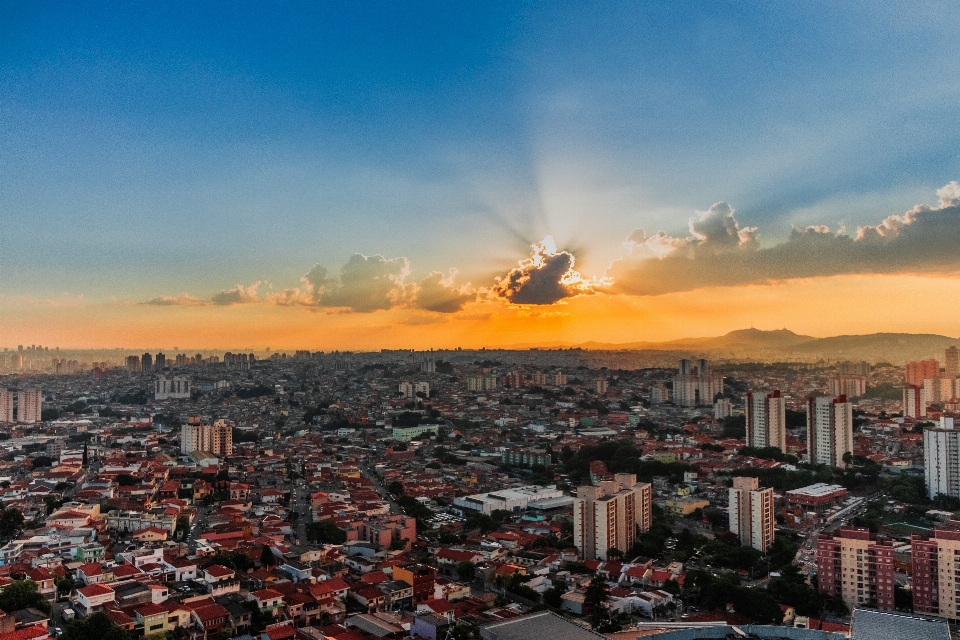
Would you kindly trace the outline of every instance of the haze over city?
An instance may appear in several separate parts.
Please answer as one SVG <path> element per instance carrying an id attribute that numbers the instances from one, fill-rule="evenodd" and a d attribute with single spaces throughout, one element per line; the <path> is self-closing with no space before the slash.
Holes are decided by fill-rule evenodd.
<path id="1" fill-rule="evenodd" d="M 270 8 L 252 4 L 60 5 L 53 11 L 32 2 L 2 8 L 0 86 L 0 344 L 54 344 L 72 348 L 131 347 L 367 349 L 623 343 L 721 335 L 738 328 L 787 329 L 809 336 L 895 332 L 959 334 L 951 313 L 930 313 L 922 301 L 951 301 L 957 285 L 960 198 L 958 142 L 957 15 L 933 4 L 850 3 L 605 3 L 599 4 L 371 3 L 356 7 L 292 3 Z"/>

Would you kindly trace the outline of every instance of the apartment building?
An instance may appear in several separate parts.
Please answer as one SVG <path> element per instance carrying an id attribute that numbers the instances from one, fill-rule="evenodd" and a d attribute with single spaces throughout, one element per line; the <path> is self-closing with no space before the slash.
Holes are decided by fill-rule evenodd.
<path id="1" fill-rule="evenodd" d="M 893 544 L 864 528 L 842 528 L 833 534 L 821 533 L 817 542 L 817 561 L 820 591 L 832 595 L 841 597 L 851 610 L 857 607 L 870 607 L 882 610 L 894 611 Z"/>
<path id="2" fill-rule="evenodd" d="M 650 483 L 637 483 L 635 474 L 615 474 L 613 481 L 602 481 L 596 486 L 579 486 L 574 506 L 574 542 L 583 559 L 595 559 L 606 560 L 608 551 L 615 548 L 626 553 L 633 545 L 638 531 L 648 531 L 652 523 L 652 487 Z"/>

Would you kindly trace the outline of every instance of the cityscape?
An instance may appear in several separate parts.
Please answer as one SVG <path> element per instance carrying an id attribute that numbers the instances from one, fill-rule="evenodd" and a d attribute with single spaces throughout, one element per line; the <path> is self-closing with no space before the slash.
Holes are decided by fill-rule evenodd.
<path id="1" fill-rule="evenodd" d="M 960 82 L 959 14 L 950 2 L 622 2 L 247 2 L 77 3 L 0 2 L 0 640 L 960 640 L 960 304 Z"/>

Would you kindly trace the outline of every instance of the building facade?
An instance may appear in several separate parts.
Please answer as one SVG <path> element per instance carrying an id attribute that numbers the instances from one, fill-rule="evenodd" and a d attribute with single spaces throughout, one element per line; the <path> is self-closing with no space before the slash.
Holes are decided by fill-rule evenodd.
<path id="1" fill-rule="evenodd" d="M 817 542 L 817 562 L 820 591 L 835 596 L 840 596 L 851 610 L 857 607 L 869 607 L 890 611 L 894 610 L 894 588 L 893 573 L 894 559 L 892 542 L 878 537 L 866 528 L 842 528 L 834 534 L 821 533 Z"/>
<path id="2" fill-rule="evenodd" d="M 191 383 L 189 379 L 181 377 L 176 377 L 169 379 L 161 377 L 154 382 L 155 400 L 176 399 L 189 399 L 191 394 Z"/>
<path id="3" fill-rule="evenodd" d="M 812 464 L 823 464 L 835 467 L 844 466 L 843 457 L 845 453 L 853 451 L 853 404 L 847 401 L 846 395 L 833 398 L 826 396 L 808 399 L 807 408 L 807 440 L 808 458 Z"/>
<path id="4" fill-rule="evenodd" d="M 17 392 L 17 421 L 21 423 L 40 423 L 42 420 L 42 410 L 43 392 L 38 388 L 32 388 Z"/>
<path id="5" fill-rule="evenodd" d="M 774 541 L 775 514 L 774 509 L 774 488 L 760 488 L 758 478 L 746 477 L 734 477 L 732 486 L 729 490 L 729 530 L 739 536 L 743 546 L 748 545 L 762 552 L 766 551 Z"/>
<path id="6" fill-rule="evenodd" d="M 181 453 L 189 455 L 195 451 L 208 452 L 218 456 L 229 456 L 233 454 L 232 427 L 225 420 L 219 419 L 212 424 L 201 424 L 198 418 L 191 417 L 186 425 L 181 428 Z"/>
<path id="7" fill-rule="evenodd" d="M 759 448 L 770 447 L 775 447 L 785 452 L 786 435 L 785 426 L 785 400 L 778 389 L 766 394 L 753 392 L 748 393 L 745 399 L 746 423 L 746 445 Z"/>
<path id="8" fill-rule="evenodd" d="M 960 498 L 960 431 L 955 430 L 953 418 L 941 417 L 939 427 L 925 429 L 923 434 L 924 442 L 924 475 L 928 496 L 932 499 L 939 495 L 945 495 Z"/>
<path id="9" fill-rule="evenodd" d="M 637 483 L 635 474 L 616 474 L 613 481 L 601 481 L 598 486 L 579 486 L 574 506 L 574 544 L 578 548 L 583 559 L 591 560 L 595 559 L 606 560 L 608 551 L 614 548 L 626 553 L 636 541 L 637 531 L 646 532 L 652 524 L 652 486 L 648 483 Z"/>
<path id="10" fill-rule="evenodd" d="M 913 611 L 917 613 L 942 617 L 955 621 L 960 617 L 960 531 L 936 529 L 930 534 L 912 535 L 911 540 L 911 558 L 913 605 Z"/>
<path id="11" fill-rule="evenodd" d="M 922 418 L 927 416 L 927 403 L 926 392 L 922 380 L 920 385 L 908 385 L 904 387 L 902 406 L 904 416 L 910 418 Z"/>
<path id="12" fill-rule="evenodd" d="M 675 404 L 682 406 L 689 406 L 712 405 L 716 396 L 723 392 L 723 375 L 715 374 L 710 370 L 709 362 L 704 359 L 698 360 L 696 366 L 689 360 L 684 359 L 679 361 L 678 374 L 673 380 L 673 400 Z"/>

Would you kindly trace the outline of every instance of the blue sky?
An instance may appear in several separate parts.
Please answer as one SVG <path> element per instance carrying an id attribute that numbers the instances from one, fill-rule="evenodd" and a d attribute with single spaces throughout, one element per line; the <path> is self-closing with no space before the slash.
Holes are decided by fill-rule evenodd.
<path id="1" fill-rule="evenodd" d="M 552 233 L 560 247 L 571 249 L 584 276 L 601 275 L 632 230 L 684 232 L 689 217 L 722 199 L 734 207 L 740 224 L 759 227 L 761 244 L 782 241 L 795 224 L 870 225 L 921 202 L 933 203 L 935 189 L 960 176 L 960 87 L 956 7 L 946 3 L 765 2 L 431 3 L 163 3 L 0 3 L 0 292 L 42 298 L 62 294 L 138 300 L 183 292 L 205 297 L 235 284 L 266 280 L 278 290 L 293 286 L 317 262 L 335 271 L 356 252 L 408 258 L 415 277 L 455 266 L 463 278 L 484 285 L 528 254 L 528 245 Z"/>

